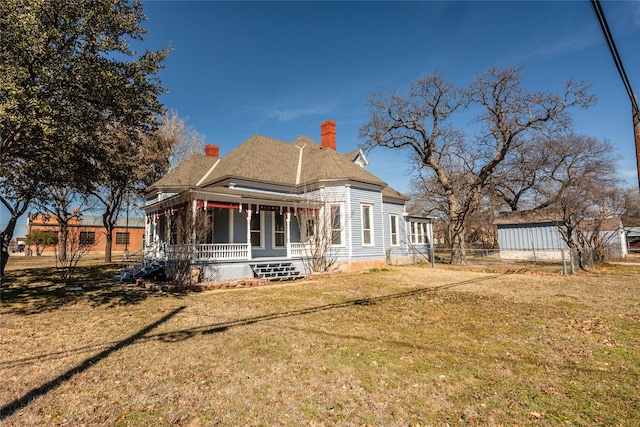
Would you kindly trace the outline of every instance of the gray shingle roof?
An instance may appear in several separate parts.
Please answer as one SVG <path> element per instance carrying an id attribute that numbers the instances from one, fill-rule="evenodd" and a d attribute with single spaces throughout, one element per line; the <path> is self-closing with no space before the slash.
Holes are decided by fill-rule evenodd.
<path id="1" fill-rule="evenodd" d="M 158 188 L 194 187 L 203 188 L 214 186 L 222 180 L 233 178 L 265 183 L 271 183 L 300 188 L 310 184 L 325 180 L 347 180 L 370 184 L 384 188 L 386 183 L 356 164 L 346 156 L 339 153 L 332 149 L 322 149 L 320 145 L 304 135 L 289 143 L 260 135 L 255 135 L 224 156 L 219 158 L 196 155 L 170 172 L 151 186 L 148 191 Z M 393 190 L 394 195 L 400 194 Z M 393 194 L 387 190 L 388 194 Z"/>
<path id="2" fill-rule="evenodd" d="M 89 227 L 103 227 L 103 222 L 101 216 L 83 215 L 81 219 L 81 225 Z M 128 228 L 144 228 L 146 220 L 142 217 L 130 216 L 128 219 Z M 127 226 L 127 220 L 126 215 L 122 214 L 118 218 L 115 225 L 117 227 L 121 227 L 123 228 Z"/>

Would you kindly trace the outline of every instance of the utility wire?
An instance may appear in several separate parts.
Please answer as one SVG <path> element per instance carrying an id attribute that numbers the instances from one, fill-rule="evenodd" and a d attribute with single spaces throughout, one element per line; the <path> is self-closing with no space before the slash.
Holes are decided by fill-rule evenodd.
<path id="1" fill-rule="evenodd" d="M 606 42 L 614 61 L 616 67 L 619 73 L 628 96 L 630 100 L 636 117 L 640 117 L 640 111 L 635 97 L 621 59 L 617 49 L 612 35 L 605 17 L 601 4 L 599 0 L 590 0 L 592 6 Z"/>

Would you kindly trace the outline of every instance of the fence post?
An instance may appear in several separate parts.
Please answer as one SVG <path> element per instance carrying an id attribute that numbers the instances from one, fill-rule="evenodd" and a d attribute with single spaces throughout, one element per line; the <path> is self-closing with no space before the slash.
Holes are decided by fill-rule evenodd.
<path id="1" fill-rule="evenodd" d="M 575 272 L 574 259 L 574 253 L 573 249 L 570 249 L 570 266 L 571 274 L 572 276 Z"/>
<path id="2" fill-rule="evenodd" d="M 432 244 L 430 248 L 431 250 L 431 264 L 432 268 L 435 268 L 435 254 L 434 245 Z"/>
<path id="3" fill-rule="evenodd" d="M 566 261 L 565 250 L 566 249 L 562 249 L 561 251 L 562 257 L 562 271 L 563 275 L 567 275 Z"/>

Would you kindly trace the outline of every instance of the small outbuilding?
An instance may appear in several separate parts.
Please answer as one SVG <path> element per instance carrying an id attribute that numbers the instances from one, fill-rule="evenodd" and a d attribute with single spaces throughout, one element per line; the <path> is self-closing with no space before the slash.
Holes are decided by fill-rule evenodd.
<path id="1" fill-rule="evenodd" d="M 501 259 L 526 260 L 547 260 L 560 261 L 563 257 L 563 251 L 569 249 L 558 228 L 559 219 L 550 211 L 516 211 L 499 213 L 493 223 L 497 226 L 500 252 Z M 620 217 L 605 219 L 600 226 L 601 241 L 609 247 L 610 254 L 614 257 L 622 257 L 628 254 L 625 232 Z M 588 228 L 592 222 L 585 222 L 583 227 Z"/>

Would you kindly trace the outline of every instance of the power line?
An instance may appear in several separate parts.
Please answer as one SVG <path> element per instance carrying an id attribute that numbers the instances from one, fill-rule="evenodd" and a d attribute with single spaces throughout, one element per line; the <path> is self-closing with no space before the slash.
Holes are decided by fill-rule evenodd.
<path id="1" fill-rule="evenodd" d="M 613 58 L 616 67 L 619 73 L 628 96 L 631 102 L 634 111 L 634 115 L 639 116 L 639 108 L 632 89 L 621 59 L 615 44 L 613 37 L 611 33 L 602 8 L 599 0 L 590 0 L 592 6 L 608 47 Z"/>

